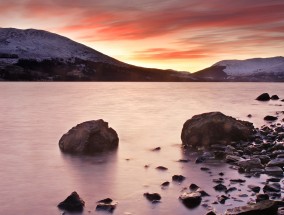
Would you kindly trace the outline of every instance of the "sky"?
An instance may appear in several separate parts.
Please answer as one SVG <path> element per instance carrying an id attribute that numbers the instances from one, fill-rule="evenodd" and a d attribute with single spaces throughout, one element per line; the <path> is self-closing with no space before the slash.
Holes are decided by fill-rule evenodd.
<path id="1" fill-rule="evenodd" d="M 266 57 L 283 56 L 284 44 L 284 0 L 141 0 L 137 1 L 131 0 L 82 0 L 78 1 L 64 0 L 0 0 L 0 27 L 10 27 L 24 29 L 32 28 L 50 31 L 67 37 L 117 59 L 138 66 L 194 72 L 207 67 L 221 60 L 230 59 L 245 59 L 259 57 Z"/>

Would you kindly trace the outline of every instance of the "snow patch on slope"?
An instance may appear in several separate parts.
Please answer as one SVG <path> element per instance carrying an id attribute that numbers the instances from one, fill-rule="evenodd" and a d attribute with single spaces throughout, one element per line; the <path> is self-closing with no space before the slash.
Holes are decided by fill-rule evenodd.
<path id="1" fill-rule="evenodd" d="M 264 73 L 273 73 L 275 74 L 280 73 L 284 73 L 284 57 L 274 57 L 272 58 L 256 58 L 245 60 L 223 60 L 213 65 L 216 66 L 225 66 L 227 67 L 223 70 L 227 75 L 236 76 L 241 76 L 254 75 Z"/>
<path id="2" fill-rule="evenodd" d="M 35 59 L 40 61 L 46 59 L 50 59 L 59 58 L 64 59 L 79 58 L 83 60 L 89 60 L 95 62 L 103 62 L 116 65 L 125 66 L 125 64 L 86 46 L 59 35 L 45 31 L 32 29 L 23 30 L 11 28 L 0 28 L 0 53 L 4 53 L 15 54 L 24 59 Z"/>

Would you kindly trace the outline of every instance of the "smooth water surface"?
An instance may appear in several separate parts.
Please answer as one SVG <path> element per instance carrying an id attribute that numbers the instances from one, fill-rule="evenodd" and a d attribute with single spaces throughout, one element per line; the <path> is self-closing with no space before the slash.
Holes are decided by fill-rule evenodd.
<path id="1" fill-rule="evenodd" d="M 184 207 L 178 199 L 182 189 L 194 182 L 214 197 L 209 198 L 209 205 L 217 194 L 213 189 L 212 178 L 207 173 L 200 171 L 200 166 L 193 162 L 185 163 L 176 162 L 182 158 L 187 158 L 180 148 L 181 141 L 180 136 L 183 123 L 194 115 L 211 111 L 219 111 L 237 118 L 252 121 L 257 127 L 264 124 L 263 117 L 268 114 L 272 114 L 283 109 L 280 101 L 259 102 L 254 99 L 263 92 L 280 95 L 283 99 L 284 93 L 284 83 L 278 83 L 0 83 L 0 90 L 0 194 L 0 215 L 31 215 L 35 214 L 48 215 L 61 213 L 56 206 L 59 202 L 63 200 L 73 191 L 77 191 L 86 202 L 85 214 L 105 214 L 95 211 L 96 201 L 109 197 L 119 202 L 114 214 L 136 214 L 140 215 L 173 214 L 177 215 L 190 214 L 204 214 L 206 210 L 201 206 L 191 210 Z M 120 140 L 118 151 L 99 156 L 91 157 L 80 157 L 65 155 L 60 152 L 58 145 L 59 138 L 72 127 L 84 121 L 101 118 L 108 122 L 118 133 Z M 211 167 L 214 176 L 218 178 L 218 174 L 221 170 L 231 177 L 240 177 L 237 172 L 231 170 L 224 163 Z M 188 178 L 181 184 L 171 183 L 168 189 L 162 190 L 159 185 L 166 180 L 170 181 L 173 174 L 182 174 Z M 162 197 L 162 203 L 152 205 L 143 196 L 143 192 L 159 192 Z M 233 206 L 243 204 L 227 200 L 227 205 L 214 205 L 216 209 L 221 212 Z M 160 165 L 168 167 L 169 171 L 161 172 L 154 168 Z M 158 152 L 152 152 L 151 149 L 159 146 L 163 149 Z M 246 179 L 258 183 L 259 179 Z M 251 119 L 246 118 L 248 114 L 254 115 Z M 150 168 L 143 168 L 147 164 Z"/>

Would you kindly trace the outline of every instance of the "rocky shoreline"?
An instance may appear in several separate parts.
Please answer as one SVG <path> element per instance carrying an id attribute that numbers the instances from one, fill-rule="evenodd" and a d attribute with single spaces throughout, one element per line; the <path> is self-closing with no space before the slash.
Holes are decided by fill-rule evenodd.
<path id="1" fill-rule="evenodd" d="M 214 209 L 217 204 L 224 205 L 228 199 L 232 199 L 236 202 L 242 202 L 244 206 L 232 207 L 223 214 L 227 215 L 279 215 L 284 214 L 284 202 L 281 195 L 284 187 L 283 175 L 284 159 L 284 111 L 280 111 L 271 116 L 263 116 L 267 123 L 259 128 L 254 128 L 252 123 L 235 119 L 218 112 L 214 112 L 202 114 L 193 117 L 185 123 L 181 136 L 184 151 L 190 151 L 195 159 L 195 165 L 200 165 L 200 170 L 208 174 L 208 181 L 220 195 L 215 196 L 211 196 L 210 200 L 203 198 L 211 195 L 196 184 L 192 184 L 185 188 L 178 198 L 181 203 L 190 210 L 201 206 L 207 208 L 208 212 L 207 215 L 222 214 Z M 240 178 L 233 178 L 221 172 L 218 173 L 219 178 L 213 178 L 212 169 L 204 165 L 211 162 L 224 162 L 228 163 L 233 171 L 237 171 L 240 175 Z M 109 198 L 97 202 L 97 206 L 96 210 L 102 210 L 113 213 L 118 203 Z M 76 201 L 70 204 L 80 205 L 79 210 L 74 210 L 62 207 L 61 203 L 57 206 L 64 211 L 82 211 L 85 203 L 75 191 L 63 202 L 68 201 L 68 198 L 74 201 L 74 195 Z M 153 204 L 162 203 L 163 194 L 155 193 L 147 193 L 142 194 L 145 198 Z M 172 175 L 172 182 L 167 181 L 161 183 L 161 189 L 166 188 L 171 183 L 182 183 L 187 177 L 180 175 Z M 249 184 L 245 178 L 258 178 L 263 174 L 269 175 L 266 181 L 262 181 L 262 185 L 256 184 Z M 271 96 L 262 94 L 256 99 L 260 101 L 267 101 L 271 99 L 280 99 L 275 95 Z M 167 167 L 163 166 L 159 166 L 155 168 L 159 171 L 167 171 Z M 150 150 L 154 152 L 160 151 L 162 147 L 157 147 Z M 190 160 L 180 159 L 179 162 L 186 163 Z M 241 199 L 249 197 L 249 201 L 245 202 Z M 242 190 L 242 194 L 235 192 Z M 253 117 L 250 113 L 247 118 Z M 144 168 L 150 168 L 146 164 Z"/>

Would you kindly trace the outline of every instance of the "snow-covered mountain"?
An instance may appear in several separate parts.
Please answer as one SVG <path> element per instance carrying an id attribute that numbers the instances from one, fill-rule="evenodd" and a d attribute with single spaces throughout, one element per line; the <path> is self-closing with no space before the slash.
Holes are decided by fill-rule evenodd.
<path id="1" fill-rule="evenodd" d="M 191 80 L 190 74 L 187 75 L 179 72 L 139 67 L 124 63 L 101 53 L 93 49 L 62 36 L 42 30 L 29 29 L 23 30 L 12 28 L 0 28 L 0 81 L 176 81 Z"/>
<path id="2" fill-rule="evenodd" d="M 225 60 L 218 62 L 212 66 L 225 66 L 225 69 L 223 70 L 227 75 L 232 76 L 248 76 L 264 74 L 273 74 L 275 75 L 284 73 L 284 57 L 274 57 L 270 58 L 256 58 L 244 60 Z"/>
<path id="3" fill-rule="evenodd" d="M 58 58 L 66 60 L 73 58 L 79 58 L 83 60 L 89 60 L 95 62 L 103 62 L 111 64 L 126 65 L 93 49 L 62 36 L 52 33 L 46 31 L 40 30 L 31 29 L 23 30 L 12 28 L 0 28 L 0 54 L 8 54 L 17 56 L 22 59 L 34 59 L 40 61 L 46 59 L 53 59 Z"/>

